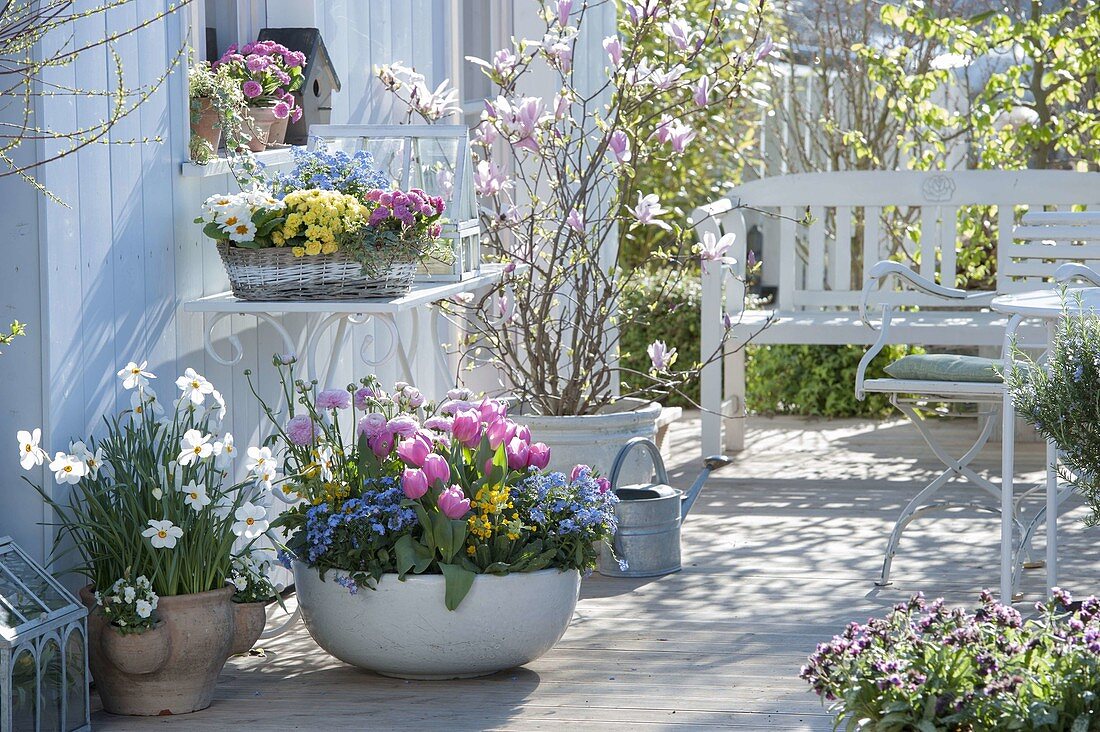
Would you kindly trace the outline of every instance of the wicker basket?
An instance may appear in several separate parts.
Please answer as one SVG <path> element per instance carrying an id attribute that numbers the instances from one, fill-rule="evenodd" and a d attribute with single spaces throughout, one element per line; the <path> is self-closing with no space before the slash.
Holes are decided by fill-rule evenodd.
<path id="1" fill-rule="evenodd" d="M 223 241 L 218 243 L 217 248 L 228 275 L 233 293 L 238 299 L 254 301 L 332 300 L 391 298 L 406 294 L 410 291 L 417 269 L 417 258 L 414 252 L 395 251 L 389 262 L 382 261 L 370 271 L 365 271 L 361 264 L 342 252 L 296 258 L 289 247 L 254 249 L 234 247 Z"/>

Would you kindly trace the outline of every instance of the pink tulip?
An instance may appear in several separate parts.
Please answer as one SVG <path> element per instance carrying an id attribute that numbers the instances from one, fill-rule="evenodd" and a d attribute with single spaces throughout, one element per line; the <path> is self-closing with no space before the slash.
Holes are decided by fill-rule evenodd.
<path id="1" fill-rule="evenodd" d="M 456 412 L 453 419 L 452 432 L 453 437 L 467 447 L 475 447 L 480 440 L 481 436 L 481 420 L 478 412 L 471 409 Z"/>
<path id="2" fill-rule="evenodd" d="M 397 445 L 397 453 L 399 457 L 407 466 L 419 468 L 423 466 L 426 458 L 431 453 L 432 445 L 432 441 L 423 437 L 422 435 L 418 434 L 411 438 L 403 440 Z"/>
<path id="3" fill-rule="evenodd" d="M 460 519 L 466 514 L 470 507 L 470 500 L 465 495 L 459 486 L 453 484 L 442 492 L 438 500 L 438 505 L 442 513 L 449 519 Z"/>
<path id="4" fill-rule="evenodd" d="M 585 464 L 576 464 L 573 468 L 570 474 L 570 481 L 572 482 L 577 480 L 581 476 L 582 472 L 586 472 L 591 473 L 591 467 Z"/>
<path id="5" fill-rule="evenodd" d="M 403 491 L 407 498 L 415 500 L 427 493 L 429 485 L 429 480 L 424 471 L 413 468 L 403 470 L 401 478 L 401 483 Z"/>
<path id="6" fill-rule="evenodd" d="M 506 416 L 506 408 L 500 401 L 492 399 L 484 399 L 477 407 L 481 421 L 488 423 L 492 423 Z"/>
<path id="7" fill-rule="evenodd" d="M 431 430 L 435 430 L 439 432 L 449 434 L 452 429 L 452 420 L 447 417 L 438 415 L 428 418 L 424 423 L 424 428 Z"/>
<path id="8" fill-rule="evenodd" d="M 377 457 L 383 458 L 389 455 L 393 448 L 394 442 L 394 434 L 384 429 L 380 434 L 368 442 L 372 450 Z"/>
<path id="9" fill-rule="evenodd" d="M 513 437 L 506 445 L 506 455 L 509 469 L 514 470 L 521 470 L 526 468 L 528 464 L 529 448 L 528 443 L 518 437 Z"/>
<path id="10" fill-rule="evenodd" d="M 425 458 L 422 471 L 426 477 L 429 484 L 433 484 L 437 481 L 444 484 L 450 479 L 451 471 L 450 467 L 446 459 L 441 455 L 433 453 L 429 455 Z"/>
<path id="11" fill-rule="evenodd" d="M 530 445 L 528 452 L 528 466 L 536 468 L 540 470 L 545 469 L 549 462 L 550 458 L 550 450 L 548 446 L 541 442 L 537 442 Z"/>
<path id="12" fill-rule="evenodd" d="M 507 420 L 503 419 L 499 419 L 488 424 L 485 431 L 485 435 L 488 439 L 490 448 L 495 450 L 508 439 L 508 427 Z"/>
<path id="13" fill-rule="evenodd" d="M 525 425 L 518 425 L 514 436 L 519 438 L 530 445 L 532 439 L 532 435 L 530 429 Z"/>

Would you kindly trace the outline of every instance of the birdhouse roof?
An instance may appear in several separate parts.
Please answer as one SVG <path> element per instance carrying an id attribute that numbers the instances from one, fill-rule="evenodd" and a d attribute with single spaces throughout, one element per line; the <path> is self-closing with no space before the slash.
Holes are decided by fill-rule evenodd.
<path id="1" fill-rule="evenodd" d="M 303 52 L 306 56 L 305 76 L 308 82 L 323 70 L 331 76 L 332 84 L 335 91 L 341 90 L 341 84 L 334 65 L 325 45 L 320 32 L 317 28 L 264 28 L 259 32 L 258 40 L 272 40 L 285 46 L 291 50 Z"/>

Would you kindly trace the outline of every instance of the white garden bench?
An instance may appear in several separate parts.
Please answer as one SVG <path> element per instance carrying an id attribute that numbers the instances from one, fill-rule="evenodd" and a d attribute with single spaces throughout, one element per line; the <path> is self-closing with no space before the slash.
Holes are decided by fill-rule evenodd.
<path id="1" fill-rule="evenodd" d="M 1061 263 L 1100 261 L 1100 245 L 1056 247 L 1060 224 L 1072 207 L 1100 208 L 1100 173 L 1031 170 L 934 172 L 890 171 L 812 173 L 762 179 L 738 186 L 726 197 L 695 210 L 689 220 L 699 236 L 735 234 L 729 260 L 703 262 L 701 352 L 705 360 L 722 348 L 724 330 L 729 329 L 724 357 L 709 362 L 701 372 L 702 446 L 703 455 L 744 448 L 744 358 L 738 347 L 747 341 L 774 344 L 873 344 L 880 334 L 861 320 L 864 283 L 877 282 L 865 304 L 876 311 L 883 303 L 908 308 L 892 317 L 888 342 L 934 346 L 1001 346 L 1007 318 L 983 308 L 997 294 L 1036 289 L 1052 279 L 1054 269 Z M 991 204 L 998 208 L 990 225 L 995 232 L 998 265 L 996 291 L 967 294 L 964 302 L 943 297 L 943 290 L 954 289 L 957 258 L 959 207 Z M 761 217 L 778 235 L 764 242 L 762 257 L 775 275 L 776 296 L 767 309 L 745 309 L 745 269 L 748 220 Z M 883 226 L 899 211 L 917 226 L 905 249 L 916 257 L 882 280 L 870 277 L 877 263 L 888 258 L 889 231 Z M 1024 206 L 1031 215 L 1026 224 L 1015 229 L 1017 210 Z"/>

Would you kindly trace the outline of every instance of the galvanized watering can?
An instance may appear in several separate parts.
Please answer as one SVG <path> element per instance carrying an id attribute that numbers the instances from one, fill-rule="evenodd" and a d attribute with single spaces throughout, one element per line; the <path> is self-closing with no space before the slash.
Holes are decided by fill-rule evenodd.
<path id="1" fill-rule="evenodd" d="M 689 512 L 710 473 L 731 461 L 723 455 L 705 458 L 703 470 L 686 493 L 668 485 L 667 471 L 658 448 L 650 439 L 637 437 L 630 440 L 618 453 L 611 469 L 609 479 L 620 501 L 615 508 L 619 526 L 613 541 L 614 555 L 607 545 L 602 545 L 598 570 L 603 575 L 613 577 L 651 577 L 681 570 L 680 534 L 682 522 Z M 620 472 L 628 454 L 636 448 L 645 448 L 653 461 L 657 482 L 616 487 Z M 617 560 L 624 560 L 627 566 L 623 569 Z"/>

